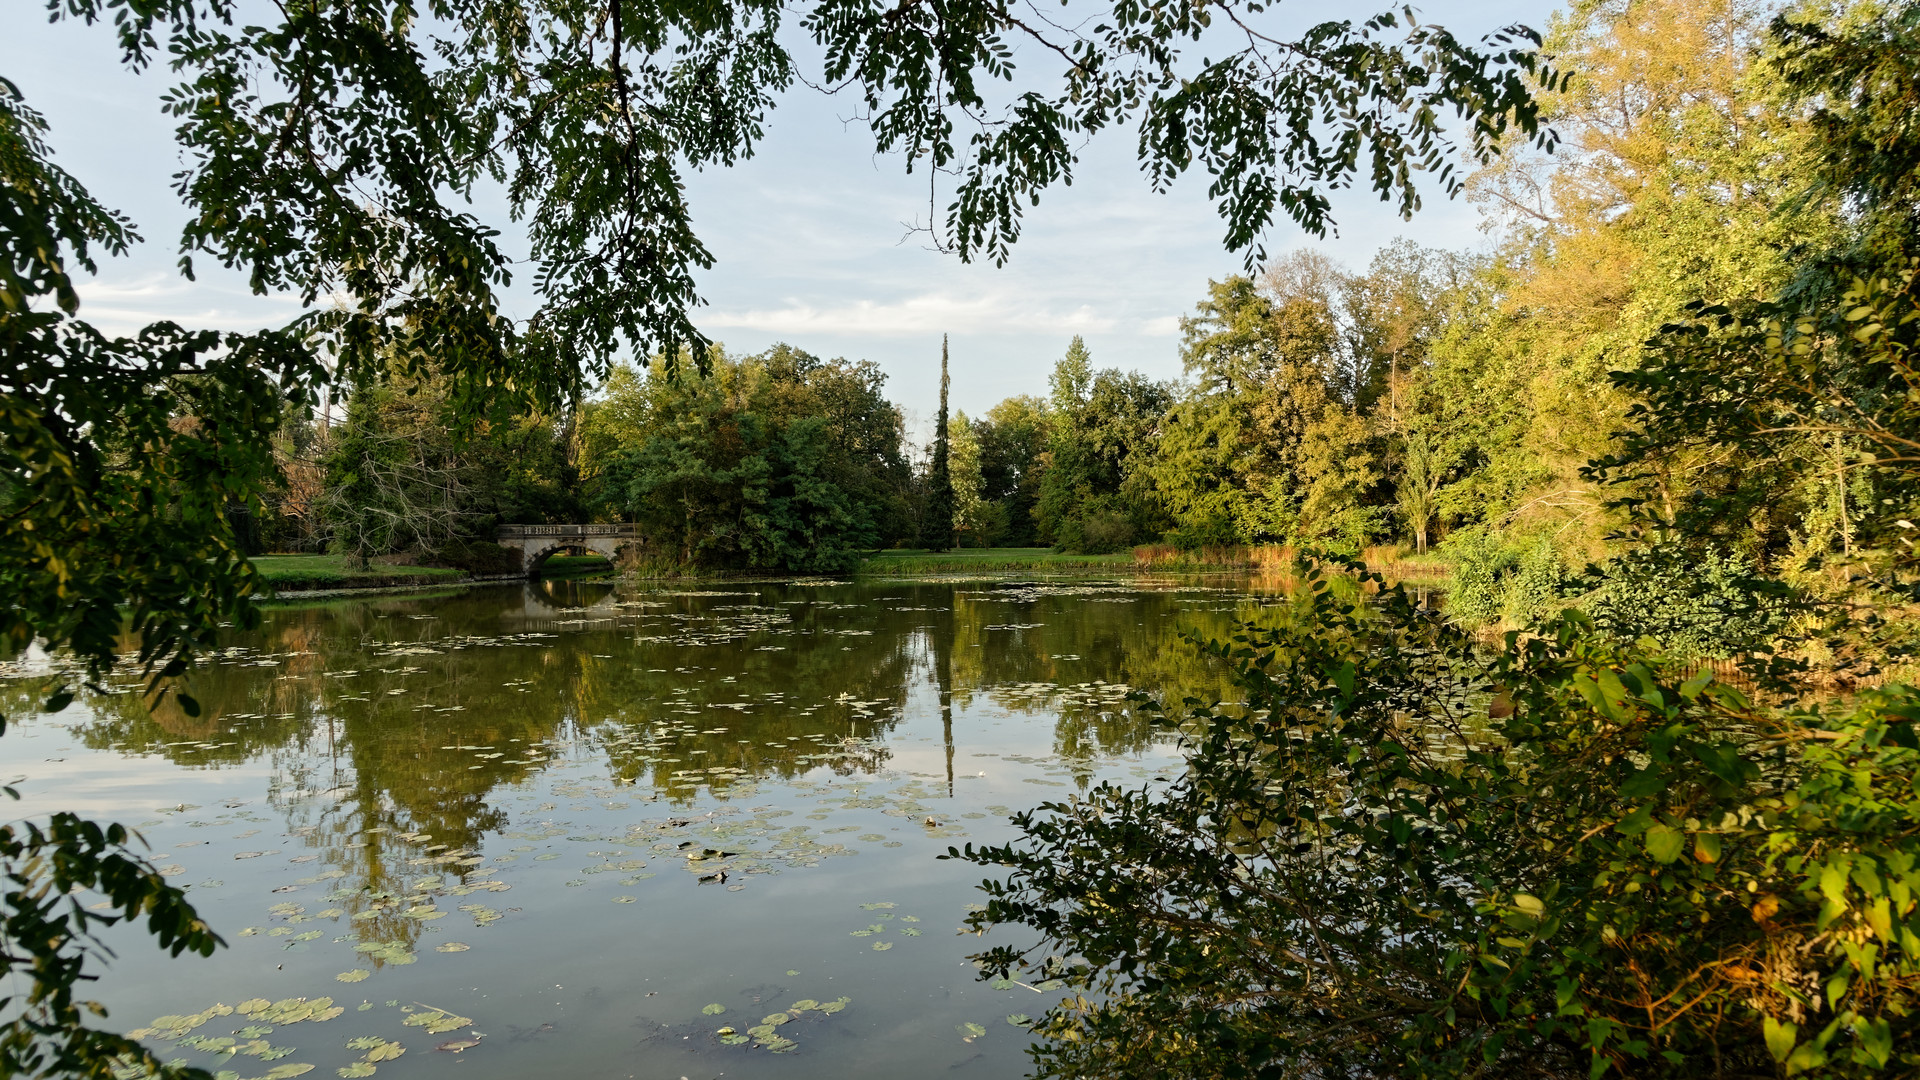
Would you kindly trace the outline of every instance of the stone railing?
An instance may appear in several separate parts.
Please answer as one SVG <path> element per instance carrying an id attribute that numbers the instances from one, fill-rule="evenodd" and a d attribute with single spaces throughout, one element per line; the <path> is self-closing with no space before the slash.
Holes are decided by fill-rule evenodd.
<path id="1" fill-rule="evenodd" d="M 636 537 L 640 536 L 638 526 L 631 524 L 594 524 L 590 525 L 504 525 L 497 529 L 497 540 L 520 540 L 536 538 Z"/>

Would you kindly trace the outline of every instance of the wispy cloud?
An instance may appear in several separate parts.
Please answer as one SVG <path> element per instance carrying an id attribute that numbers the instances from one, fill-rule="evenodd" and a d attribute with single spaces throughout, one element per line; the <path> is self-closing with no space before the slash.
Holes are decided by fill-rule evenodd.
<path id="1" fill-rule="evenodd" d="M 300 313 L 299 299 L 291 294 L 257 295 L 219 283 L 189 281 L 171 274 L 157 272 L 123 277 L 111 276 L 82 280 L 76 284 L 81 300 L 80 316 L 108 334 L 131 334 L 152 322 L 168 320 L 189 328 L 224 330 L 252 330 L 285 324 Z"/>
<path id="2" fill-rule="evenodd" d="M 961 296 L 930 292 L 889 301 L 860 300 L 823 306 L 792 297 L 782 301 L 779 306 L 738 310 L 715 310 L 696 313 L 697 322 L 712 329 L 743 329 L 772 334 L 886 337 L 917 335 L 962 329 L 973 334 L 1041 334 L 1109 333 L 1130 328 L 1122 320 L 1096 310 L 1091 304 L 1057 306 L 1025 300 L 1008 291 Z"/>

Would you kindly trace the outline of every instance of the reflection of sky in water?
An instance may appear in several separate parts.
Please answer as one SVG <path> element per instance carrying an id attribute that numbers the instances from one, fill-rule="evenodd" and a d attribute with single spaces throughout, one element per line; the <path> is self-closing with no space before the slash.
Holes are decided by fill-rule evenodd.
<path id="1" fill-rule="evenodd" d="M 952 845 L 1007 840 L 1005 815 L 1107 778 L 1135 784 L 1165 770 L 1170 749 L 1123 700 L 1128 686 L 1170 698 L 1235 696 L 1178 633 L 1220 634 L 1274 599 L 1243 590 L 981 584 L 742 585 L 626 590 L 563 581 L 438 597 L 353 600 L 271 610 L 259 632 L 235 636 L 191 682 L 204 714 L 191 719 L 169 704 L 150 715 L 131 692 L 19 725 L 0 740 L 0 771 L 24 777 L 22 814 L 63 808 L 140 825 L 154 856 L 230 943 L 214 959 L 166 961 L 132 933 L 113 936 L 121 957 L 97 991 L 123 1029 L 147 1028 L 163 1055 L 243 1076 L 425 1075 L 458 1066 L 465 1077 L 520 1077 L 559 1066 L 576 1076 L 903 1076 L 934 1068 L 1005 1077 L 1022 1073 L 1026 1036 L 1005 1018 L 1044 1011 L 1046 992 L 980 983 L 965 956 L 983 943 L 955 934 L 980 870 L 934 858 Z M 0 682 L 9 716 L 30 702 L 32 679 Z"/>

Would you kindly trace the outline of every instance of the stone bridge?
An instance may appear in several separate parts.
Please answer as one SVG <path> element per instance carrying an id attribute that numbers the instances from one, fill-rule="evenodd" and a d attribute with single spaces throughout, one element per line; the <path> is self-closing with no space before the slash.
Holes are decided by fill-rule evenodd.
<path id="1" fill-rule="evenodd" d="M 620 548 L 640 541 L 639 527 L 629 524 L 594 524 L 590 525 L 510 525 L 498 527 L 497 539 L 498 544 L 521 554 L 522 569 L 529 577 L 536 576 L 539 568 L 550 556 L 564 552 L 571 554 L 599 554 L 611 560 L 615 559 Z"/>

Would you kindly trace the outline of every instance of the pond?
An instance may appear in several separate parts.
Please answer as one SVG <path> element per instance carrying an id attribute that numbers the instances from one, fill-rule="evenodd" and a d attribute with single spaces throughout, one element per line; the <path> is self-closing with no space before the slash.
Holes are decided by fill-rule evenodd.
<path id="1" fill-rule="evenodd" d="M 355 599 L 269 609 L 259 631 L 233 635 L 191 680 L 202 716 L 142 706 L 135 681 L 49 718 L 29 715 L 0 740 L 0 768 L 23 792 L 16 816 L 65 809 L 138 826 L 157 861 L 229 943 L 211 959 L 167 959 L 136 933 L 116 933 L 117 960 L 91 993 L 163 1056 L 236 1076 L 565 1077 L 1019 1077 L 1026 1070 L 1024 1021 L 1058 998 L 1058 985 L 982 981 L 968 957 L 990 943 L 961 931 L 981 869 L 936 857 L 951 846 L 1008 840 L 1007 815 L 1110 778 L 1137 785 L 1178 767 L 1177 753 L 1125 700 L 1130 688 L 1165 697 L 1233 698 L 1232 684 L 1179 637 L 1184 630 L 1216 635 L 1284 598 L 1270 588 L 1209 583 L 767 583 L 642 587 L 551 581 L 438 596 Z M 0 707 L 20 717 L 46 669 L 11 667 Z"/>

